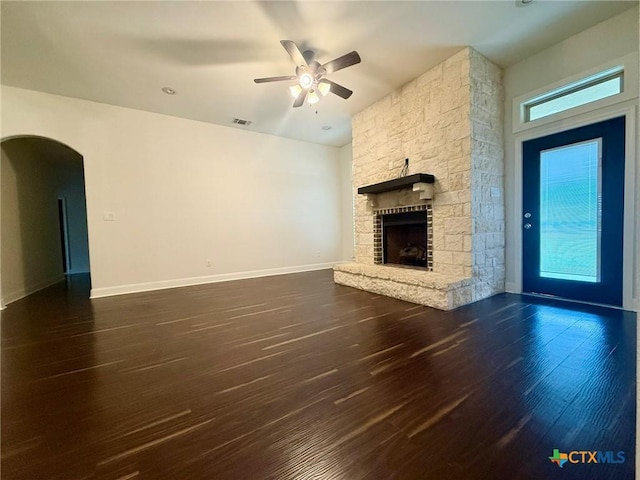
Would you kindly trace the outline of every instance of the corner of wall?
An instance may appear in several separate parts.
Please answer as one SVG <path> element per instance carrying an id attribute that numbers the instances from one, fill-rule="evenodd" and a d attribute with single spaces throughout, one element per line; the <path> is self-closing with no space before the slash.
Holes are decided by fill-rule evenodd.
<path id="1" fill-rule="evenodd" d="M 3 296 L 1 303 L 3 306 L 14 302 L 37 292 L 61 282 L 65 280 L 65 276 L 62 274 L 45 279 L 29 285 L 27 285 L 13 291 L 7 292 L 3 292 Z"/>
<path id="2" fill-rule="evenodd" d="M 505 223 L 504 200 L 504 151 L 503 128 L 504 93 L 502 83 L 502 69 L 474 50 L 469 48 L 471 97 L 470 113 L 471 131 L 471 204 L 473 246 L 472 273 L 474 284 L 474 301 L 505 291 Z"/>

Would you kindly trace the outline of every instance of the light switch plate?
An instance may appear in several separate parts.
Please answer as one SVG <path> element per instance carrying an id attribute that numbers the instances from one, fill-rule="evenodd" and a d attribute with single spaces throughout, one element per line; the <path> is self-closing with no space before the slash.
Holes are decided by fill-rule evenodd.
<path id="1" fill-rule="evenodd" d="M 115 214 L 112 212 L 104 212 L 103 215 L 103 220 L 106 221 L 115 221 Z"/>
<path id="2" fill-rule="evenodd" d="M 499 198 L 501 194 L 500 189 L 499 187 L 491 187 L 491 189 L 490 194 L 492 198 Z"/>

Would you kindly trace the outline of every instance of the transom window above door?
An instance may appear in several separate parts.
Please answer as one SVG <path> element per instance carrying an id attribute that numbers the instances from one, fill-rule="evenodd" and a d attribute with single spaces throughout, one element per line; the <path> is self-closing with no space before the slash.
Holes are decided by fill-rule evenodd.
<path id="1" fill-rule="evenodd" d="M 529 122 L 553 115 L 564 111 L 622 93 L 624 86 L 623 82 L 624 76 L 624 67 L 615 67 L 545 93 L 522 103 L 524 121 Z"/>

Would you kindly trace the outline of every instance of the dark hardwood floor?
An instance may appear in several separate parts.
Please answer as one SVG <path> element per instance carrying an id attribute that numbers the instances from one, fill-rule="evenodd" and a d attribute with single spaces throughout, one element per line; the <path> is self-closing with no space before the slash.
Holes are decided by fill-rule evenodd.
<path id="1" fill-rule="evenodd" d="M 634 479 L 635 447 L 636 314 L 600 308 L 571 305 L 513 295 L 501 295 L 452 312 L 443 312 L 333 284 L 330 270 L 158 291 L 89 301 L 87 280 L 75 278 L 70 286 L 58 285 L 12 304 L 2 314 L 2 478 L 6 480 L 163 479 L 488 479 L 605 479 Z M 562 468 L 550 461 L 554 448 L 563 453 L 583 451 L 615 452 L 624 451 L 624 463 L 564 463 Z"/>

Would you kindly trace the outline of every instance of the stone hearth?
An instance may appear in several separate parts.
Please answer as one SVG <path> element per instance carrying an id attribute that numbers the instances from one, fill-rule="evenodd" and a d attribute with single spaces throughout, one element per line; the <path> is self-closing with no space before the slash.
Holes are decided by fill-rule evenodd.
<path id="1" fill-rule="evenodd" d="M 370 265 L 354 263 L 349 263 L 334 267 L 334 279 L 336 283 L 411 302 L 434 307 L 444 310 L 449 310 L 470 302 L 472 297 L 472 280 L 468 278 L 462 278 L 416 269 L 386 265 Z"/>

